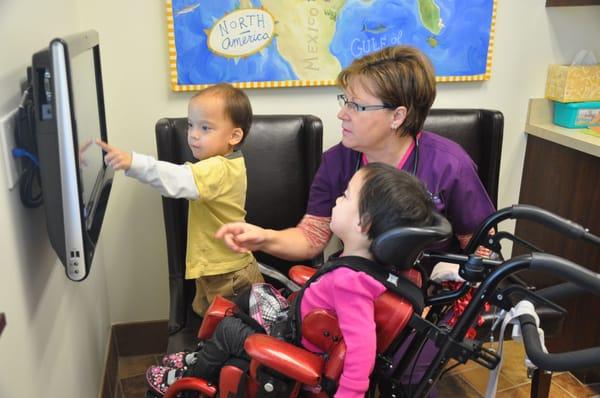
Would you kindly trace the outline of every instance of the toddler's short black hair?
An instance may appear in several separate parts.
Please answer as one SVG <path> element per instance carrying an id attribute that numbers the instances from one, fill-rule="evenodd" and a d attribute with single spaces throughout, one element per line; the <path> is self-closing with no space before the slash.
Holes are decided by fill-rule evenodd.
<path id="1" fill-rule="evenodd" d="M 244 91 L 227 83 L 220 83 L 204 89 L 200 91 L 191 98 L 193 99 L 205 95 L 215 95 L 220 97 L 223 99 L 225 107 L 225 115 L 231 120 L 235 127 L 241 128 L 243 132 L 243 136 L 240 142 L 241 145 L 249 133 L 253 117 L 253 111 L 249 100 Z"/>

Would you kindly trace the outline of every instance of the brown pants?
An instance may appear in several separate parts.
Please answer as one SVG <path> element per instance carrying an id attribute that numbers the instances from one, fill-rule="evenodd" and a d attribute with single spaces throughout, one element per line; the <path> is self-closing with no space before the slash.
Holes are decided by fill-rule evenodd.
<path id="1" fill-rule="evenodd" d="M 263 283 L 264 280 L 258 268 L 258 263 L 254 260 L 251 264 L 240 270 L 218 275 L 204 276 L 196 279 L 196 291 L 192 306 L 194 312 L 203 317 L 205 312 L 216 296 L 222 296 L 232 301 L 241 291 L 255 283 Z"/>

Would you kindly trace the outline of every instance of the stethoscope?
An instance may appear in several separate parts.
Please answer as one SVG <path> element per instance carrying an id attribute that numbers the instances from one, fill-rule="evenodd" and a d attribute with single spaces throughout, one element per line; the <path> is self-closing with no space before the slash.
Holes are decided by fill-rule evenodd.
<path id="1" fill-rule="evenodd" d="M 440 192 L 435 194 L 428 190 L 429 194 L 430 195 L 435 207 L 444 215 L 446 215 L 446 211 L 444 208 L 444 202 L 443 197 Z M 419 135 L 415 139 L 414 156 L 414 160 L 412 172 L 413 175 L 416 176 L 418 170 L 419 156 L 420 151 L 419 148 Z M 363 153 L 359 152 L 355 167 L 355 172 L 359 170 L 362 165 L 362 157 Z"/>
<path id="2" fill-rule="evenodd" d="M 415 137 L 414 160 L 412 172 L 413 175 L 416 176 L 418 170 L 419 156 L 420 151 L 419 148 L 419 136 Z M 441 210 L 444 202 L 440 192 L 435 194 L 428 190 L 429 194 L 430 195 L 435 207 L 443 214 L 445 215 L 445 210 Z M 362 165 L 362 153 L 359 152 L 355 167 L 355 172 L 359 170 Z"/>
<path id="3" fill-rule="evenodd" d="M 418 170 L 419 156 L 419 136 L 415 137 L 414 159 L 412 174 L 416 176 Z M 362 165 L 362 155 L 364 155 L 360 152 L 359 151 L 355 167 L 355 172 L 359 170 Z"/>

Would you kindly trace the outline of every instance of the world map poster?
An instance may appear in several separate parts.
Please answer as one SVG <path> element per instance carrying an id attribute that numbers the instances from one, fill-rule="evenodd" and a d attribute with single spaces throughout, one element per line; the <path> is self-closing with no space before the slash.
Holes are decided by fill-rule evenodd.
<path id="1" fill-rule="evenodd" d="M 188 91 L 197 90 L 216 83 L 227 82 L 242 88 L 311 86 L 334 85 L 339 72 L 356 58 L 388 46 L 402 44 L 418 47 L 432 60 L 438 81 L 471 81 L 486 80 L 490 78 L 496 5 L 496 0 L 243 0 L 166 0 L 171 86 L 174 91 Z"/>

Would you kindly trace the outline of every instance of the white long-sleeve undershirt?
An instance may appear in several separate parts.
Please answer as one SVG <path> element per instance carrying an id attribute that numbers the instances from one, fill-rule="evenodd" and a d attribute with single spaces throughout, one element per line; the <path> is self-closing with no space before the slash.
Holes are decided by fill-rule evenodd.
<path id="1" fill-rule="evenodd" d="M 191 168 L 186 165 L 179 165 L 168 162 L 157 160 L 151 156 L 136 153 L 132 151 L 132 163 L 129 169 L 125 173 L 126 176 L 134 178 L 143 183 L 148 184 L 159 191 L 164 196 L 174 198 L 184 198 L 190 200 L 194 200 L 199 198 L 199 192 L 193 176 Z"/>

